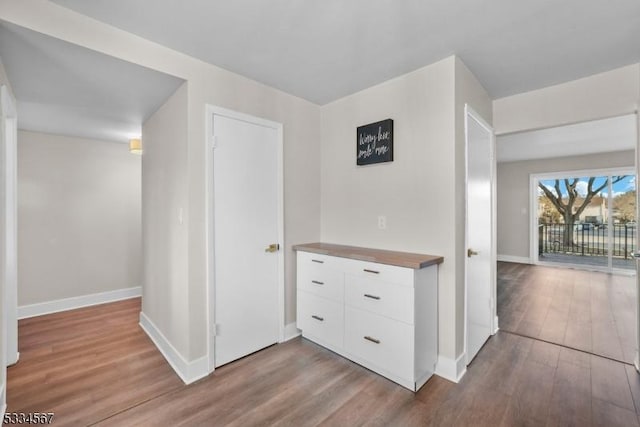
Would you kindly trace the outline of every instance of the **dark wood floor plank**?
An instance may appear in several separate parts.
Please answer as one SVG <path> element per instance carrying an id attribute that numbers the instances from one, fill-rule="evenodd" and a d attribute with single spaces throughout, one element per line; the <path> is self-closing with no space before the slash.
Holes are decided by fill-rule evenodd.
<path id="1" fill-rule="evenodd" d="M 560 361 L 556 370 L 551 398 L 549 402 L 549 408 L 546 426 L 588 426 L 592 424 L 591 403 L 591 373 L 589 368 L 585 368 L 566 362 Z"/>
<path id="2" fill-rule="evenodd" d="M 523 367 L 515 393 L 510 398 L 501 425 L 505 426 L 524 425 L 543 425 L 546 421 L 553 387 L 556 368 L 547 364 L 542 364 L 535 361 L 527 361 Z"/>
<path id="3" fill-rule="evenodd" d="M 633 411 L 619 407 L 610 403 L 594 398 L 592 403 L 593 419 L 593 427 L 637 427 L 639 426 L 637 414 Z"/>
<path id="4" fill-rule="evenodd" d="M 586 271 L 507 263 L 498 263 L 498 310 L 500 329 L 608 357 L 631 364 L 635 356 L 636 315 L 635 310 L 636 286 L 634 277 Z"/>
<path id="5" fill-rule="evenodd" d="M 9 411 L 56 411 L 56 425 L 143 426 L 273 425 L 302 426 L 409 426 L 622 425 L 637 426 L 636 408 L 640 408 L 640 377 L 632 366 L 539 340 L 502 331 L 490 338 L 469 367 L 458 385 L 439 377 L 432 377 L 418 393 L 412 392 L 305 339 L 299 338 L 260 351 L 218 369 L 210 376 L 185 387 L 138 325 L 140 300 L 132 300 L 20 321 L 21 363 L 9 369 Z M 628 288 L 629 281 L 612 276 L 593 274 L 499 263 L 499 297 L 500 328 L 540 329 L 540 336 L 561 336 L 577 342 L 577 335 L 588 330 L 589 342 L 606 342 L 610 337 L 598 336 L 612 330 L 592 328 L 592 321 L 613 319 L 616 337 L 635 332 L 634 326 L 618 325 L 619 319 L 629 319 L 629 299 L 636 294 Z M 593 306 L 605 296 L 610 308 Z"/>
<path id="6" fill-rule="evenodd" d="M 625 365 L 625 370 L 627 375 L 627 379 L 629 384 L 631 393 L 633 398 L 637 414 L 640 414 L 640 374 L 636 370 L 634 366 L 629 365 Z"/>
<path id="7" fill-rule="evenodd" d="M 592 394 L 594 398 L 604 401 L 628 410 L 635 411 L 635 408 L 629 384 L 625 367 L 623 364 L 597 356 L 591 356 Z"/>

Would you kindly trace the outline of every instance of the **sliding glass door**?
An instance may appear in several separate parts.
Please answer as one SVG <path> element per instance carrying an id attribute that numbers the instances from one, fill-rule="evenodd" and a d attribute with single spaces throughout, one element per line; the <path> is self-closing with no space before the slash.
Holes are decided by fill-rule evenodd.
<path id="1" fill-rule="evenodd" d="M 631 254 L 635 251 L 637 238 L 636 221 L 636 195 L 635 175 L 632 170 L 614 170 L 616 171 L 564 174 L 548 174 L 532 176 L 532 183 L 534 222 L 532 229 L 532 248 L 538 263 L 559 264 L 609 271 L 616 270 L 635 270 L 635 262 Z"/>

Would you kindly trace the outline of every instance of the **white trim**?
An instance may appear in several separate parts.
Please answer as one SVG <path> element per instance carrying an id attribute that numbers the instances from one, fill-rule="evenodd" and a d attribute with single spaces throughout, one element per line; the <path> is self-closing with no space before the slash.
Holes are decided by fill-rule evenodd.
<path id="1" fill-rule="evenodd" d="M 497 315 L 494 317 L 493 328 L 493 333 L 491 334 L 495 335 L 499 330 L 499 318 Z"/>
<path id="2" fill-rule="evenodd" d="M 5 390 L 5 386 L 4 384 L 0 384 L 0 420 L 3 420 L 6 410 L 7 407 L 6 402 Z"/>
<path id="3" fill-rule="evenodd" d="M 208 103 L 205 107 L 205 216 L 205 247 L 206 267 L 205 271 L 206 283 L 206 291 L 207 353 L 207 368 L 209 373 L 213 372 L 215 368 L 214 351 L 213 347 L 215 338 L 214 311 L 214 265 L 213 204 L 214 195 L 213 178 L 213 152 L 214 146 L 213 123 L 213 109 Z"/>
<path id="4" fill-rule="evenodd" d="M 291 323 L 287 324 L 284 329 L 284 339 L 280 341 L 283 342 L 288 341 L 301 335 L 301 332 L 297 327 L 296 321 Z"/>
<path id="5" fill-rule="evenodd" d="M 138 297 L 142 295 L 141 287 L 132 287 L 117 290 L 68 298 L 33 304 L 18 307 L 18 319 L 22 319 L 70 310 L 117 301 Z"/>
<path id="6" fill-rule="evenodd" d="M 640 313 L 640 274 L 636 274 L 636 297 L 635 301 L 636 325 L 636 340 L 635 345 L 636 351 L 634 362 L 637 371 L 640 371 L 640 315 L 637 313 Z M 636 143 L 635 162 L 636 182 L 637 184 L 637 177 L 640 176 L 640 115 L 636 109 Z M 638 192 L 636 192 L 636 218 L 639 218 L 638 213 L 640 213 L 640 196 Z M 636 273 L 638 273 L 638 260 L 636 260 Z"/>
<path id="7" fill-rule="evenodd" d="M 207 294 L 206 298 L 207 310 L 207 349 L 208 371 L 212 373 L 215 369 L 215 302 L 214 297 L 215 283 L 214 266 L 215 268 L 213 210 L 214 203 L 213 170 L 213 143 L 214 139 L 213 116 L 217 115 L 244 121 L 274 129 L 277 133 L 277 149 L 278 221 L 278 234 L 280 249 L 277 254 L 278 258 L 278 315 L 279 321 L 278 342 L 289 340 L 285 323 L 285 277 L 284 256 L 286 249 L 284 233 L 284 147 L 283 124 L 209 104 L 205 104 L 205 111 L 205 180 L 205 195 L 206 199 L 205 210 L 206 256 L 206 272 Z"/>
<path id="8" fill-rule="evenodd" d="M 492 313 L 490 321 L 490 331 L 497 330 L 497 323 L 494 325 L 494 319 L 497 319 L 497 221 L 496 172 L 497 168 L 496 155 L 496 147 L 494 129 L 469 105 L 465 103 L 464 114 L 465 140 L 465 204 L 464 235 L 465 245 L 463 249 L 464 255 L 464 347 L 463 354 L 466 356 L 463 362 L 466 372 L 466 365 L 471 362 L 466 360 L 468 348 L 468 265 L 468 258 L 465 253 L 469 247 L 468 236 L 468 198 L 467 194 L 468 182 L 468 120 L 469 116 L 490 133 L 490 161 L 491 211 L 491 247 L 490 262 L 491 266 L 490 289 L 491 298 L 490 305 Z M 455 372 L 461 372 L 457 368 Z"/>
<path id="9" fill-rule="evenodd" d="M 18 329 L 17 314 L 18 296 L 17 227 L 18 218 L 17 209 L 17 112 L 14 98 L 10 92 L 7 85 L 0 85 L 0 130 L 1 134 L 0 139 L 0 144 L 2 164 L 0 167 L 3 171 L 3 191 L 4 199 L 1 204 L 4 210 L 0 215 L 3 219 L 2 224 L 4 241 L 0 243 L 4 248 L 2 261 L 4 277 L 0 278 L 0 292 L 3 296 L 2 300 L 4 305 L 1 310 L 3 318 L 0 322 L 2 329 L 0 336 L 3 341 L 3 349 L 4 353 L 0 359 L 0 365 L 6 366 L 15 364 L 19 360 L 18 345 Z M 6 382 L 6 372 L 4 376 Z"/>
<path id="10" fill-rule="evenodd" d="M 635 174 L 633 167 L 624 166 L 618 167 L 594 169 L 588 169 L 564 171 L 555 172 L 535 173 L 529 175 L 539 180 L 552 179 L 558 178 L 558 179 L 582 177 L 595 176 L 607 176 L 618 172 L 624 174 Z"/>
<path id="11" fill-rule="evenodd" d="M 509 262 L 525 264 L 533 264 L 530 258 L 526 257 L 507 255 L 497 255 L 497 261 L 505 262 Z"/>
<path id="12" fill-rule="evenodd" d="M 208 375 L 208 360 L 207 355 L 201 357 L 191 362 L 187 361 L 175 348 L 150 319 L 141 311 L 139 325 L 145 332 L 153 342 L 172 368 L 185 384 L 190 384 Z"/>
<path id="13" fill-rule="evenodd" d="M 466 360 L 467 356 L 466 353 L 462 353 L 459 357 L 454 360 L 439 354 L 435 370 L 435 374 L 439 376 L 455 383 L 458 383 L 466 373 Z"/>
<path id="14" fill-rule="evenodd" d="M 538 256 L 538 222 L 537 215 L 538 209 L 537 184 L 537 179 L 534 174 L 530 174 L 529 181 L 529 248 L 529 257 L 532 265 L 538 264 L 539 261 Z"/>

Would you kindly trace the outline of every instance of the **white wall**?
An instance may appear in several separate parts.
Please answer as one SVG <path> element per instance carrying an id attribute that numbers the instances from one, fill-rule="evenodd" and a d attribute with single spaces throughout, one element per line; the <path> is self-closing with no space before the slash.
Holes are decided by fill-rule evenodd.
<path id="1" fill-rule="evenodd" d="M 439 271 L 439 353 L 454 360 L 463 351 L 464 263 L 464 105 L 467 101 L 491 122 L 491 103 L 486 93 L 460 60 L 451 57 L 439 62 L 323 106 L 321 110 L 322 117 L 321 206 L 321 238 L 326 242 L 439 255 L 446 258 Z M 355 155 L 355 130 L 359 126 L 387 118 L 394 119 L 394 162 L 357 167 Z M 384 231 L 377 228 L 378 215 L 387 216 L 387 227 Z"/>
<path id="2" fill-rule="evenodd" d="M 285 250 L 286 322 L 295 321 L 295 255 L 291 249 L 292 244 L 320 240 L 320 163 L 320 130 L 319 107 L 313 104 L 120 30 L 98 22 L 45 0 L 22 1 L 16 0 L 0 0 L 0 19 L 143 66 L 188 80 L 187 95 L 187 145 L 181 144 L 182 155 L 186 155 L 185 185 L 179 199 L 184 202 L 184 227 L 187 231 L 187 251 L 181 255 L 172 254 L 172 265 L 181 270 L 172 274 L 180 278 L 180 285 L 170 289 L 163 289 L 161 298 L 188 298 L 188 311 L 171 314 L 180 317 L 180 331 L 161 330 L 172 344 L 177 342 L 179 353 L 188 362 L 206 355 L 206 334 L 205 183 L 205 104 L 209 103 L 282 123 L 284 127 L 285 225 Z M 187 257 L 185 266 L 181 256 Z M 180 296 L 169 293 L 176 290 Z M 158 185 L 155 191 L 163 191 Z"/>
<path id="3" fill-rule="evenodd" d="M 537 173 L 557 172 L 592 169 L 601 169 L 619 167 L 634 168 L 635 155 L 633 150 L 627 151 L 558 158 L 498 163 L 497 200 L 498 241 L 497 248 L 499 256 L 507 257 L 530 258 L 530 175 Z"/>
<path id="4" fill-rule="evenodd" d="M 188 236 L 186 224 L 180 222 L 180 210 L 186 218 L 187 194 L 186 186 L 188 115 L 187 111 L 188 99 L 188 83 L 184 83 L 165 103 L 162 107 L 143 124 L 142 135 L 143 146 L 142 171 L 143 277 L 143 312 L 166 336 L 171 338 L 172 345 L 183 354 L 188 353 L 188 335 L 182 332 L 189 329 L 188 319 L 189 303 L 187 289 Z"/>
<path id="5" fill-rule="evenodd" d="M 495 100 L 493 106 L 495 133 L 501 134 L 556 126 L 581 122 L 628 114 L 637 110 L 640 97 L 640 64 L 636 64 L 569 82 Z"/>
<path id="6" fill-rule="evenodd" d="M 323 106 L 321 110 L 322 120 L 321 199 L 321 240 L 325 242 L 445 256 L 439 270 L 439 351 L 451 358 L 455 357 L 455 336 L 456 332 L 455 307 L 456 278 L 455 217 L 453 210 L 455 203 L 455 99 L 454 95 L 455 71 L 455 59 L 452 57 Z M 365 166 L 356 166 L 356 127 L 388 118 L 394 119 L 394 162 Z M 378 230 L 377 219 L 380 214 L 386 216 L 387 229 Z"/>
<path id="7" fill-rule="evenodd" d="M 133 287 L 141 286 L 140 175 L 140 156 L 130 154 L 126 145 L 118 143 L 24 131 L 18 131 L 18 272 L 19 276 L 18 305 L 22 306 Z"/>

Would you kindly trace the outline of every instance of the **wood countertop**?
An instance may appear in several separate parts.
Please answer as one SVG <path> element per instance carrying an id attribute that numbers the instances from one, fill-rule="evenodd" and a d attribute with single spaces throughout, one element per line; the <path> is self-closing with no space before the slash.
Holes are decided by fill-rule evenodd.
<path id="1" fill-rule="evenodd" d="M 332 244 L 328 243 L 315 242 L 313 243 L 294 245 L 293 249 L 297 251 L 309 252 L 339 257 L 378 263 L 415 269 L 420 269 L 429 266 L 442 263 L 445 259 L 440 256 L 401 252 Z"/>

